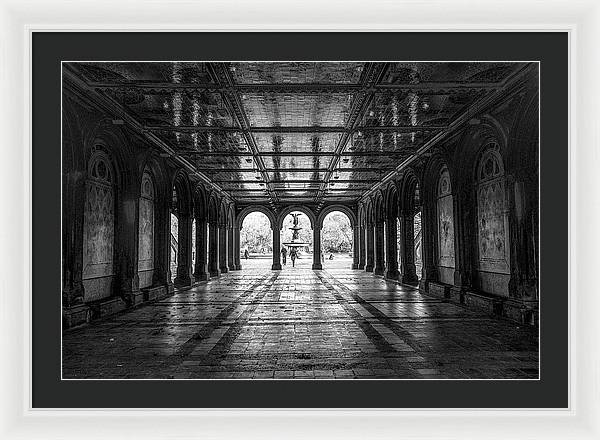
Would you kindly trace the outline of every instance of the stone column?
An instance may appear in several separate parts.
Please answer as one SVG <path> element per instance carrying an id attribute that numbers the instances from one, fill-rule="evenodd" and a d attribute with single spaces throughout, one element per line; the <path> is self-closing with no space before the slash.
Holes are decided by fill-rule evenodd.
<path id="1" fill-rule="evenodd" d="M 197 219 L 196 224 L 196 258 L 194 272 L 194 277 L 196 281 L 201 281 L 209 279 L 209 275 L 207 271 L 207 223 L 206 219 Z"/>
<path id="2" fill-rule="evenodd" d="M 366 258 L 365 271 L 369 272 L 373 272 L 374 266 L 374 258 L 375 260 L 374 251 L 374 229 L 373 224 L 368 222 L 365 228 Z"/>
<path id="3" fill-rule="evenodd" d="M 62 224 L 63 234 L 63 251 L 62 255 L 63 261 L 63 307 L 70 307 L 83 303 L 84 295 L 84 289 L 82 280 L 83 266 L 83 230 L 85 199 L 85 182 L 83 178 L 83 173 L 71 171 L 67 174 L 63 172 L 63 220 Z"/>
<path id="4" fill-rule="evenodd" d="M 209 223 L 209 254 L 208 252 L 209 262 L 208 266 L 210 277 L 218 277 L 221 273 L 219 267 L 219 232 L 218 223 L 215 221 Z"/>
<path id="5" fill-rule="evenodd" d="M 228 247 L 227 245 L 228 253 L 228 266 L 230 271 L 233 270 L 237 270 L 237 268 L 235 262 L 235 253 L 234 232 L 234 228 L 229 226 L 228 231 Z"/>
<path id="6" fill-rule="evenodd" d="M 115 262 L 119 268 L 118 276 L 119 282 L 119 292 L 129 307 L 143 302 L 143 296 L 139 289 L 138 262 L 139 218 L 139 189 L 130 188 L 121 194 L 121 199 L 119 204 L 116 208 L 117 227 L 115 229 L 115 243 L 117 260 Z"/>
<path id="7" fill-rule="evenodd" d="M 359 231 L 358 244 L 357 244 L 359 251 L 359 260 L 358 264 L 357 269 L 363 270 L 365 269 L 366 259 L 365 232 L 365 228 L 364 224 L 359 226 Z"/>
<path id="8" fill-rule="evenodd" d="M 477 238 L 476 229 L 477 227 L 475 197 L 475 191 L 472 186 L 468 189 L 458 190 L 453 195 L 454 217 L 455 256 L 454 286 L 452 289 L 456 297 L 460 296 L 462 291 L 471 287 L 473 274 L 472 265 L 473 256 L 472 253 L 473 244 L 477 242 Z"/>
<path id="9" fill-rule="evenodd" d="M 155 202 L 155 217 L 156 221 L 155 228 L 155 265 L 153 273 L 153 287 L 166 286 L 167 292 L 172 293 L 174 289 L 171 281 L 170 262 L 170 246 L 171 240 L 170 217 L 171 213 L 170 208 L 164 200 Z"/>
<path id="10" fill-rule="evenodd" d="M 402 238 L 401 242 L 402 246 L 402 256 L 401 260 L 402 264 L 402 275 L 401 282 L 408 284 L 415 284 L 418 282 L 418 278 L 416 274 L 416 268 L 414 262 L 414 220 L 412 212 L 403 212 L 401 216 L 401 222 Z"/>
<path id="11" fill-rule="evenodd" d="M 315 224 L 313 231 L 313 261 L 312 270 L 322 270 L 321 251 L 321 228 Z"/>
<path id="12" fill-rule="evenodd" d="M 353 244 L 352 242 L 353 250 L 353 258 L 352 269 L 359 269 L 360 251 L 360 229 L 361 229 L 359 225 L 354 225 L 353 232 Z"/>
<path id="13" fill-rule="evenodd" d="M 235 267 L 236 270 L 241 270 L 242 268 L 240 256 L 240 228 L 236 226 L 236 227 L 233 228 L 233 247 L 234 251 L 233 260 Z"/>
<path id="14" fill-rule="evenodd" d="M 385 271 L 385 266 L 384 243 L 384 221 L 380 221 L 375 224 L 375 261 L 374 274 L 379 275 L 384 275 Z"/>
<path id="15" fill-rule="evenodd" d="M 180 214 L 178 217 L 178 258 L 177 275 L 173 283 L 178 287 L 190 286 L 192 283 L 191 267 L 192 259 L 192 245 L 191 241 L 192 229 L 192 220 L 190 214 Z"/>
<path id="16" fill-rule="evenodd" d="M 281 246 L 280 241 L 280 231 L 276 226 L 275 229 L 272 229 L 273 235 L 273 241 L 272 239 L 273 247 L 272 245 L 273 250 L 273 254 L 272 258 L 273 258 L 272 270 L 281 270 L 282 268 L 280 260 L 280 250 Z"/>
<path id="17" fill-rule="evenodd" d="M 431 203 L 428 197 L 422 208 L 422 255 L 423 267 L 422 276 L 419 284 L 419 288 L 424 291 L 428 291 L 429 282 L 435 282 L 439 281 L 439 276 L 437 268 L 438 250 L 434 248 L 438 246 L 438 237 L 436 236 L 438 229 L 438 216 L 436 204 L 437 200 Z"/>
<path id="18" fill-rule="evenodd" d="M 219 224 L 219 268 L 222 273 L 226 273 L 229 271 L 228 264 L 228 250 L 227 252 L 228 244 L 228 240 L 227 227 L 225 223 Z"/>
<path id="19" fill-rule="evenodd" d="M 386 257 L 387 265 L 387 269 L 385 275 L 386 279 L 398 280 L 399 276 L 397 256 L 397 241 L 396 218 L 388 218 L 386 225 L 386 235 L 387 247 L 386 245 L 387 253 Z"/>

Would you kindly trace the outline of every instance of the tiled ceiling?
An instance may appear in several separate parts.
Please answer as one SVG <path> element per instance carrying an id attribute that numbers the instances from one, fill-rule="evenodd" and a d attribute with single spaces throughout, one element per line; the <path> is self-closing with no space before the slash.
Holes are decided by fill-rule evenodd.
<path id="1" fill-rule="evenodd" d="M 319 203 L 335 201 L 354 202 L 377 182 L 490 92 L 500 87 L 507 78 L 524 67 L 524 63 L 423 62 L 381 63 L 359 62 L 248 62 L 226 63 L 172 62 L 86 62 L 67 64 L 66 68 L 85 82 L 89 88 L 120 107 L 143 127 L 239 203 L 255 203 L 270 200 L 276 203 Z"/>

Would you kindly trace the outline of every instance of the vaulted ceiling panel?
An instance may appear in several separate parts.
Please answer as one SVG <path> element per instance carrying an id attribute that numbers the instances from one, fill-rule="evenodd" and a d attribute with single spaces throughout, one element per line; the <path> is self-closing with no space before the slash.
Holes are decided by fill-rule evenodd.
<path id="1" fill-rule="evenodd" d="M 523 63 L 483 62 L 238 62 L 232 63 L 190 62 L 84 62 L 63 64 L 63 71 L 82 82 L 90 93 L 114 110 L 116 119 L 125 119 L 147 135 L 164 151 L 178 155 L 187 165 L 240 203 L 320 203 L 324 201 L 353 202 L 453 123 L 503 87 L 528 66 Z"/>
<path id="2" fill-rule="evenodd" d="M 317 126 L 332 127 L 343 127 L 347 121 L 350 111 L 350 105 L 353 99 L 353 94 L 331 93 L 286 93 L 265 92 L 261 93 L 246 93 L 242 95 L 242 101 L 251 126 L 256 127 L 274 126 L 307 127 Z"/>
<path id="3" fill-rule="evenodd" d="M 231 63 L 231 69 L 235 82 L 241 84 L 288 84 L 293 83 L 308 84 L 357 84 L 359 80 L 364 67 L 364 63 L 342 62 L 329 63 L 317 62 L 280 62 L 276 63 L 262 62 L 247 62 L 243 63 Z"/>
<path id="4" fill-rule="evenodd" d="M 341 134 L 337 133 L 255 133 L 254 135 L 258 148 L 261 153 L 279 152 L 292 153 L 334 152 L 337 145 L 341 138 Z"/>

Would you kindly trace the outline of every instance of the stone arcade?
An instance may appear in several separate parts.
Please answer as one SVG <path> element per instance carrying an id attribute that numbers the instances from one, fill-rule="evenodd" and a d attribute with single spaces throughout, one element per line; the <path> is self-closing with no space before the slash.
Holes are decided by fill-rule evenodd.
<path id="1" fill-rule="evenodd" d="M 458 377 L 537 377 L 538 273 L 538 65 L 534 63 L 255 63 L 63 63 L 63 249 L 63 364 L 65 377 L 311 377 Z M 240 231 L 245 217 L 256 210 L 265 214 L 271 223 L 273 249 L 280 249 L 284 218 L 293 211 L 307 214 L 313 231 L 312 269 L 283 269 L 277 250 L 268 269 L 244 269 L 240 256 Z M 347 214 L 354 232 L 352 266 L 324 270 L 320 254 L 323 219 L 334 210 Z"/>

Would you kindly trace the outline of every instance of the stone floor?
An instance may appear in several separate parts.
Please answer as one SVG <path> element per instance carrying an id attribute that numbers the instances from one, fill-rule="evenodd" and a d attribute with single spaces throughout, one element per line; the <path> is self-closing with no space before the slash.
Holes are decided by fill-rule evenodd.
<path id="1" fill-rule="evenodd" d="M 309 259 L 299 260 L 296 268 L 286 267 L 280 273 L 269 270 L 270 260 L 242 260 L 245 270 L 231 272 L 218 279 L 175 294 L 171 297 L 116 316 L 109 320 L 66 332 L 63 336 L 63 378 L 195 378 L 276 379 L 429 378 L 538 378 L 538 350 L 537 331 L 485 316 L 439 299 L 422 295 L 414 288 L 384 281 L 367 273 L 349 269 L 350 260 L 328 261 L 323 271 L 311 271 Z"/>

